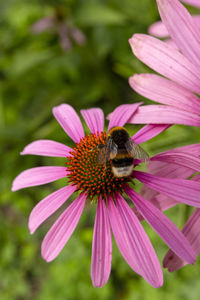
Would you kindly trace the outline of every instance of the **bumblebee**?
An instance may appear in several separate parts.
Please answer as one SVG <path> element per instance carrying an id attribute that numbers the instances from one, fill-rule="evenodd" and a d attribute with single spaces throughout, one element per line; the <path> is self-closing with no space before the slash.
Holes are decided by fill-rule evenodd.
<path id="1" fill-rule="evenodd" d="M 138 159 L 144 161 L 148 161 L 149 157 L 147 153 L 137 144 L 131 139 L 126 129 L 122 127 L 114 127 L 110 129 L 107 137 L 105 145 L 99 145 L 100 150 L 97 158 L 99 163 L 105 163 L 110 159 L 111 161 L 112 171 L 115 177 L 125 177 L 130 176 L 133 170 L 134 164 L 134 159 Z"/>

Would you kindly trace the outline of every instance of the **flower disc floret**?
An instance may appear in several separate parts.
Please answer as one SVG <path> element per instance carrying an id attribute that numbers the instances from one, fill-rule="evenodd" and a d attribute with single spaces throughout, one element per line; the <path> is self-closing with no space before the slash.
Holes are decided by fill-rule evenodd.
<path id="1" fill-rule="evenodd" d="M 92 199 L 95 196 L 101 196 L 105 198 L 109 195 L 113 195 L 118 192 L 122 192 L 125 185 L 130 179 L 128 178 L 119 178 L 115 177 L 112 171 L 111 160 L 109 160 L 106 164 L 98 162 L 98 155 L 101 149 L 97 146 L 106 145 L 106 132 L 97 133 L 98 134 L 93 134 L 87 135 L 82 139 L 76 145 L 70 153 L 70 155 L 67 159 L 68 174 L 69 180 L 72 184 L 77 186 L 77 190 L 87 193 L 88 197 Z"/>

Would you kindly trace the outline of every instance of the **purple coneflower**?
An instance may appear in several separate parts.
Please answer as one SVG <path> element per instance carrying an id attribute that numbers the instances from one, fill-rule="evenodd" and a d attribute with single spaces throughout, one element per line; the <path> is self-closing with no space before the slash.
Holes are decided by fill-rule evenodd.
<path id="1" fill-rule="evenodd" d="M 196 94 L 200 94 L 200 29 L 197 25 L 196 20 L 191 16 L 183 5 L 177 0 L 157 0 L 159 10 L 162 21 L 165 27 L 160 28 L 168 32 L 176 47 L 149 35 L 141 34 L 135 34 L 129 41 L 134 54 L 144 63 L 157 72 L 165 77 L 154 74 L 136 74 L 129 79 L 129 83 L 133 89 L 142 95 L 152 100 L 166 105 L 154 105 L 141 107 L 137 114 L 133 115 L 131 123 L 140 123 L 140 119 L 146 115 L 146 122 L 149 123 L 187 124 L 185 125 L 199 126 L 199 120 L 200 110 L 199 99 Z M 176 114 L 182 114 L 182 118 L 177 119 Z M 157 116 L 160 115 L 160 120 Z"/>
<path id="2" fill-rule="evenodd" d="M 86 201 L 97 198 L 97 209 L 94 228 L 92 251 L 91 276 L 94 287 L 101 287 L 106 283 L 110 275 L 112 250 L 111 228 L 121 254 L 132 269 L 140 275 L 150 284 L 155 287 L 161 286 L 163 282 L 162 270 L 154 250 L 140 222 L 122 195 L 123 193 L 129 196 L 135 207 L 145 219 L 175 253 L 183 260 L 190 264 L 194 263 L 195 255 L 189 243 L 180 230 L 153 204 L 134 191 L 132 181 L 137 179 L 154 190 L 179 202 L 185 203 L 193 206 L 200 207 L 200 183 L 181 179 L 163 177 L 144 172 L 134 170 L 132 176 L 119 178 L 115 177 L 112 171 L 110 159 L 106 164 L 98 164 L 97 157 L 99 151 L 98 146 L 106 143 L 107 134 L 104 130 L 104 116 L 101 109 L 97 108 L 80 111 L 91 132 L 89 135 L 84 135 L 84 131 L 79 117 L 70 105 L 64 104 L 53 108 L 53 114 L 64 130 L 76 144 L 73 148 L 51 140 L 38 140 L 25 147 L 21 154 L 27 154 L 63 157 L 67 158 L 67 167 L 50 166 L 46 167 L 38 167 L 26 170 L 16 177 L 11 190 L 15 191 L 24 188 L 48 183 L 63 177 L 68 178 L 68 185 L 49 195 L 39 202 L 30 214 L 29 227 L 31 234 L 70 197 L 73 193 L 77 192 L 77 197 L 60 216 L 45 236 L 42 245 L 42 257 L 48 262 L 53 260 L 58 255 L 65 245 L 76 227 L 85 205 Z M 140 104 L 123 105 L 115 109 L 111 117 L 108 130 L 115 126 L 123 126 L 138 109 Z M 131 138 L 138 144 L 151 138 L 167 128 L 167 125 L 146 125 Z M 194 165 L 198 163 L 195 159 L 190 158 L 187 162 Z M 139 161 L 134 163 L 140 165 Z"/>
<path id="3" fill-rule="evenodd" d="M 49 31 L 56 32 L 58 35 L 61 47 L 62 47 L 63 51 L 69 51 L 72 47 L 72 41 L 80 45 L 84 45 L 86 42 L 86 38 L 82 31 L 73 25 L 71 21 L 67 19 L 65 11 L 63 6 L 56 5 L 54 8 L 52 16 L 44 17 L 40 19 L 31 26 L 31 32 L 35 34 L 41 33 L 41 32 L 45 31 Z"/>

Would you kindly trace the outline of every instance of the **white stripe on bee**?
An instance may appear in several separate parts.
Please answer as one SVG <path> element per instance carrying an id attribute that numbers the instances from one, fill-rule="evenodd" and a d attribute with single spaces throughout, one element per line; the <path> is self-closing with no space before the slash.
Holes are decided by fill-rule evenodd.
<path id="1" fill-rule="evenodd" d="M 133 165 L 129 166 L 121 167 L 116 167 L 112 166 L 112 169 L 114 176 L 119 177 L 125 177 L 130 176 L 133 170 Z"/>

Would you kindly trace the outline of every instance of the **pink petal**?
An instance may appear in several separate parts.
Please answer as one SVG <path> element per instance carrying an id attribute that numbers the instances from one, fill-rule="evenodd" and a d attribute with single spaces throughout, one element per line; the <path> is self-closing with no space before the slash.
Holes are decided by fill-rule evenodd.
<path id="1" fill-rule="evenodd" d="M 175 43 L 174 40 L 173 40 L 170 38 L 169 38 L 164 41 L 164 42 L 172 47 L 178 51 L 179 51 L 179 49 Z"/>
<path id="2" fill-rule="evenodd" d="M 70 105 L 66 104 L 62 104 L 58 106 L 53 108 L 53 113 L 55 117 L 66 133 L 70 136 L 73 141 L 79 143 L 81 138 L 85 137 L 84 136 L 84 131 L 79 117 L 75 111 Z"/>
<path id="3" fill-rule="evenodd" d="M 189 60 L 182 54 L 173 47 L 169 45 L 162 41 L 150 36 L 142 34 L 135 34 L 129 41 L 133 51 L 136 56 L 144 63 L 148 65 L 148 66 L 162 75 L 178 83 L 188 89 L 192 91 L 200 94 L 200 88 L 199 84 L 200 78 L 200 71 L 198 65 L 193 63 Z"/>
<path id="4" fill-rule="evenodd" d="M 179 147 L 169 150 L 171 152 L 175 152 L 179 151 L 187 153 L 187 152 L 190 153 L 191 153 L 196 156 L 200 156 L 200 144 L 190 144 L 192 145 L 188 145 Z"/>
<path id="5" fill-rule="evenodd" d="M 113 127 L 117 126 L 122 127 L 124 126 L 127 121 L 136 111 L 141 104 L 141 101 L 140 103 L 130 104 L 121 105 L 116 108 L 109 116 L 110 123 L 109 121 L 108 131 Z"/>
<path id="6" fill-rule="evenodd" d="M 166 152 L 161 153 L 152 157 L 151 160 L 154 161 L 160 161 L 177 164 L 194 170 L 200 172 L 200 158 L 197 157 L 189 153 L 170 151 L 166 151 Z"/>
<path id="7" fill-rule="evenodd" d="M 166 178 L 157 176 L 143 172 L 138 171 L 134 171 L 133 176 L 135 177 L 144 184 L 153 189 L 167 196 L 171 197 L 175 200 L 189 205 L 191 206 L 200 207 L 200 183 L 182 179 Z"/>
<path id="8" fill-rule="evenodd" d="M 148 201 L 147 201 L 133 190 L 129 186 L 126 190 L 126 192 L 129 196 L 133 202 L 137 209 L 138 209 L 145 219 L 161 237 L 173 250 L 175 253 L 191 264 L 193 264 L 195 260 L 195 255 L 189 243 L 182 233 L 161 211 Z"/>
<path id="9" fill-rule="evenodd" d="M 181 167 L 178 165 L 173 163 L 169 163 L 160 161 L 156 161 L 152 160 L 148 165 L 148 170 L 150 171 L 149 173 L 162 177 L 175 178 L 179 178 L 185 179 L 189 177 L 193 174 L 194 174 L 194 170 L 191 169 L 187 167 Z M 154 165 L 155 163 L 155 167 Z"/>
<path id="10" fill-rule="evenodd" d="M 148 168 L 150 171 L 150 173 L 161 177 L 176 178 L 182 179 L 186 179 L 193 175 L 194 174 L 194 170 L 183 167 L 180 167 L 179 165 L 160 162 L 158 161 L 150 161 Z M 158 208 L 163 211 L 168 209 L 178 204 L 179 203 L 172 198 L 165 195 L 160 194 L 156 191 L 144 185 L 141 190 L 141 195 L 152 203 Z"/>
<path id="11" fill-rule="evenodd" d="M 91 108 L 93 109 L 81 110 L 81 113 L 85 121 L 92 133 L 102 132 L 104 128 L 104 116 L 103 111 L 99 108 Z"/>
<path id="12" fill-rule="evenodd" d="M 161 21 L 158 21 L 154 23 L 148 28 L 148 33 L 151 35 L 161 38 L 164 38 L 169 36 L 168 30 L 167 30 L 165 26 Z"/>
<path id="13" fill-rule="evenodd" d="M 179 203 L 173 199 L 165 195 L 159 194 L 158 195 L 149 200 L 149 201 L 161 211 L 164 211 L 177 205 Z"/>
<path id="14" fill-rule="evenodd" d="M 170 125 L 156 124 L 157 125 L 152 124 L 148 124 L 140 129 L 132 138 L 133 139 L 135 143 L 139 144 L 149 140 L 154 137 L 156 136 L 165 130 L 170 127 Z"/>
<path id="15" fill-rule="evenodd" d="M 96 217 L 95 221 L 93 237 L 92 251 L 91 274 L 93 285 L 96 287 L 101 287 L 107 283 L 110 273 L 111 268 L 112 250 L 112 241 L 109 221 L 104 200 L 105 199 L 99 198 L 98 200 Z"/>
<path id="16" fill-rule="evenodd" d="M 196 255 L 200 254 L 200 209 L 196 209 L 191 216 L 185 225 L 182 231 L 183 233 L 190 243 Z M 167 253 L 163 261 L 163 267 L 168 269 L 169 272 L 173 272 L 181 268 L 187 264 L 187 262 L 183 260 L 179 257 L 170 249 Z"/>
<path id="17" fill-rule="evenodd" d="M 35 141 L 27 145 L 24 149 L 20 154 L 22 155 L 27 154 L 39 155 L 46 156 L 65 157 L 69 155 L 70 151 L 72 151 L 73 150 L 69 147 L 57 142 L 49 140 L 37 140 L 39 141 Z"/>
<path id="18" fill-rule="evenodd" d="M 184 226 L 182 231 L 185 236 L 191 245 L 193 249 L 195 254 L 198 255 L 200 252 L 200 209 L 196 209 L 188 220 L 186 224 Z M 167 253 L 163 261 L 163 264 L 164 268 L 168 268 L 168 271 L 171 272 L 175 271 L 181 268 L 187 264 L 187 262 L 183 260 L 179 257 L 170 249 Z M 200 179 L 200 174 L 197 175 L 190 180 L 199 181 Z"/>
<path id="19" fill-rule="evenodd" d="M 42 33 L 40 32 L 46 31 L 52 29 L 52 28 L 54 25 L 54 19 L 50 17 L 45 17 L 40 19 L 31 26 L 31 32 L 35 34 Z"/>
<path id="20" fill-rule="evenodd" d="M 64 187 L 49 195 L 42 200 L 35 206 L 30 215 L 29 220 L 29 225 L 28 223 L 29 229 L 31 234 L 33 234 L 38 227 L 50 216 L 60 207 L 61 207 L 64 202 L 69 198 L 76 189 L 76 186 L 69 185 Z"/>
<path id="21" fill-rule="evenodd" d="M 199 51 L 200 45 L 200 31 L 196 24 L 194 20 L 185 7 L 177 0 L 157 0 L 158 7 L 160 14 L 161 18 L 167 29 L 172 39 L 174 40 L 181 52 L 195 64 L 200 65 L 200 55 Z"/>
<path id="22" fill-rule="evenodd" d="M 42 250 L 42 257 L 48 262 L 52 261 L 61 251 L 71 236 L 76 227 L 82 213 L 85 203 L 87 197 L 86 194 L 81 194 L 61 215 L 50 229 L 43 240 L 41 252 Z"/>
<path id="23" fill-rule="evenodd" d="M 66 174 L 67 168 L 65 167 L 60 167 L 51 166 L 47 167 L 38 167 L 29 169 L 24 171 L 17 176 L 14 180 L 12 186 L 12 191 L 15 191 L 23 188 L 45 184 L 59 179 L 65 177 L 67 173 Z"/>
<path id="24" fill-rule="evenodd" d="M 200 3 L 199 0 L 182 0 L 183 3 L 186 3 L 192 6 L 200 7 Z"/>
<path id="25" fill-rule="evenodd" d="M 134 90 L 143 96 L 154 101 L 158 102 L 162 104 L 170 105 L 177 108 L 196 114 L 200 114 L 200 103 L 199 98 L 189 91 L 176 83 L 157 75 L 153 74 L 136 74 L 129 78 L 129 83 Z"/>
<path id="26" fill-rule="evenodd" d="M 149 27 L 148 31 L 149 33 L 150 34 L 154 36 L 161 38 L 165 38 L 169 36 L 169 33 L 166 27 L 163 22 L 159 21 L 154 23 Z M 200 27 L 200 16 L 198 15 L 192 15 L 192 17 L 197 26 Z M 197 0 L 199 2 L 199 6 L 200 8 L 200 4 L 199 0 Z"/>
<path id="27" fill-rule="evenodd" d="M 200 119 L 197 115 L 171 107 L 172 106 L 156 105 L 145 105 L 147 106 L 142 106 L 138 108 L 137 112 L 127 121 L 128 123 L 137 124 L 174 124 L 174 123 L 178 124 L 182 124 L 194 126 L 200 126 Z"/>
<path id="28" fill-rule="evenodd" d="M 116 241 L 119 249 L 121 253 L 131 268 L 144 277 L 144 279 L 154 287 L 158 287 L 163 284 L 163 280 L 162 271 L 158 260 L 154 250 L 144 230 L 139 221 L 125 201 L 121 195 L 117 195 L 115 201 L 116 199 L 116 207 L 112 198 L 108 198 L 108 211 L 112 229 Z"/>

